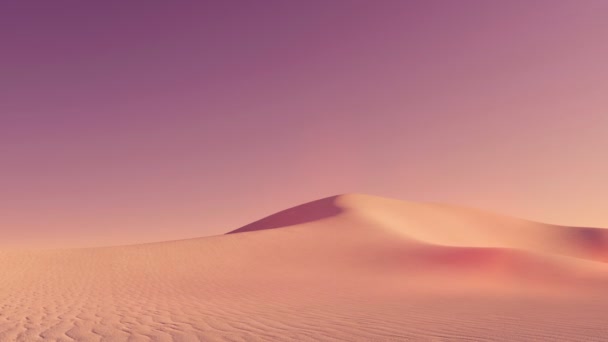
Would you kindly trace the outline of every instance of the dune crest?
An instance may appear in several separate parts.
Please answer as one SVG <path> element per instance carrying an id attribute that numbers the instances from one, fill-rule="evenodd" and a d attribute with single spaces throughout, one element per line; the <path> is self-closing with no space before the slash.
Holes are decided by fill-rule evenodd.
<path id="1" fill-rule="evenodd" d="M 389 230 L 408 238 L 425 243 L 448 246 L 509 248 L 559 254 L 598 261 L 608 261 L 608 229 L 598 228 L 556 226 L 482 211 L 475 209 L 442 204 L 409 202 L 361 194 L 346 194 L 329 197 L 287 209 L 230 232 L 228 234 L 283 228 L 345 216 L 356 216 L 362 221 L 367 221 L 370 229 L 382 229 Z"/>
<path id="2" fill-rule="evenodd" d="M 216 341 L 241 340 L 264 341 L 424 341 L 487 340 L 534 341 L 541 340 L 567 341 L 598 340 L 608 334 L 603 317 L 608 308 L 608 266 L 606 262 L 608 234 L 606 229 L 553 226 L 449 205 L 407 202 L 360 194 L 350 194 L 329 197 L 287 209 L 220 236 L 140 245 L 79 249 L 24 251 L 0 251 L 0 341 Z"/>

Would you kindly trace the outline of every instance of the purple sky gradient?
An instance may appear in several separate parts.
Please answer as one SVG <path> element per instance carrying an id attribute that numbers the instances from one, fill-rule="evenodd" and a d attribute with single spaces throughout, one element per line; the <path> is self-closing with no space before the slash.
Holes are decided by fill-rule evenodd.
<path id="1" fill-rule="evenodd" d="M 6 242 L 93 245 L 138 242 L 219 234 L 289 206 L 342 192 L 361 192 L 404 199 L 459 203 L 550 222 L 608 227 L 608 95 L 608 2 L 602 1 L 241 1 L 95 1 L 52 1 L 4 1 L 0 6 L 0 232 Z"/>

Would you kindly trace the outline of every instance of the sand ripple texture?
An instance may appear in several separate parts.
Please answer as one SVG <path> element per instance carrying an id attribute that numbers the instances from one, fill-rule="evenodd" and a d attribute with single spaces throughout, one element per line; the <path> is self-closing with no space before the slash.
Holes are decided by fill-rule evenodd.
<path id="1" fill-rule="evenodd" d="M 472 209 L 433 204 L 411 203 L 357 194 L 331 197 L 283 211 L 222 236 L 127 246 L 81 249 L 0 251 L 0 341 L 462 341 L 608 341 L 608 234 L 605 229 L 552 226 L 486 213 Z"/>

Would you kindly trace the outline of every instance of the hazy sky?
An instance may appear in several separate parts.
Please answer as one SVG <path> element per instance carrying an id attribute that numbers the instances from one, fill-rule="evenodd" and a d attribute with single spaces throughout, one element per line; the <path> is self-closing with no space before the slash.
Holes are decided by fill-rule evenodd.
<path id="1" fill-rule="evenodd" d="M 7 1 L 0 3 L 0 230 L 2 242 L 98 245 L 202 236 L 222 233 L 289 206 L 337 193 L 360 192 L 403 199 L 457 203 L 553 223 L 608 226 L 608 2 L 603 0 L 539 1 L 354 1 L 266 1 Z"/>

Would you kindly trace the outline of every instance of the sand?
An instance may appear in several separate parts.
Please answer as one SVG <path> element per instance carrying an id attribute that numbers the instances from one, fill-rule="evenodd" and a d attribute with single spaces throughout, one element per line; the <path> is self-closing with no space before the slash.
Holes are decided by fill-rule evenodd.
<path id="1" fill-rule="evenodd" d="M 608 341 L 608 230 L 546 225 L 465 208 L 435 204 L 406 202 L 365 195 L 352 194 L 327 198 L 283 211 L 222 236 L 127 246 L 81 249 L 0 251 L 0 341 L 547 341 Z"/>

